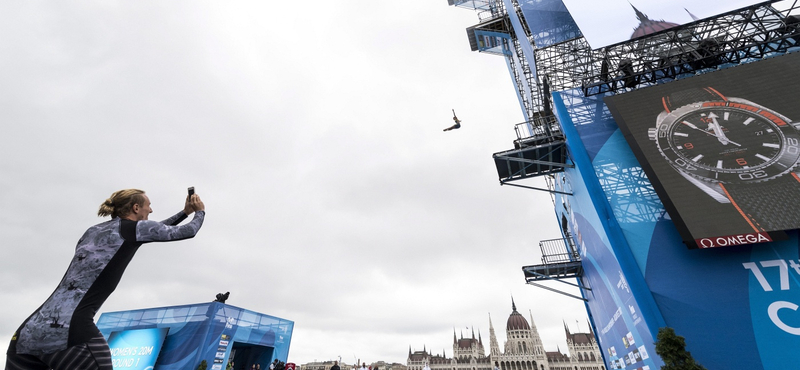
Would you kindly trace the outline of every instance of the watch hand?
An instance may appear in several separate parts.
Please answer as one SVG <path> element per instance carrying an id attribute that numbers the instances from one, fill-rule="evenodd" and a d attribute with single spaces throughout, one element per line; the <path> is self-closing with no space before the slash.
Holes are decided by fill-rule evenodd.
<path id="1" fill-rule="evenodd" d="M 687 121 L 682 121 L 681 123 L 693 129 L 698 130 L 705 132 L 706 131 L 699 128 L 695 125 Z"/>
<path id="2" fill-rule="evenodd" d="M 725 138 L 726 142 L 727 143 L 722 143 L 724 144 L 731 143 L 729 144 L 734 144 L 736 146 L 741 147 L 741 145 L 737 143 L 732 141 L 729 139 Z"/>
<path id="3" fill-rule="evenodd" d="M 721 137 L 715 133 L 710 132 L 697 127 L 697 126 L 687 121 L 682 121 L 683 124 L 691 128 L 702 132 L 710 136 L 718 138 L 721 143 L 726 144 L 730 143 L 735 145 L 741 147 L 741 145 L 728 139 L 720 129 L 719 133 L 723 135 Z M 708 128 L 713 130 L 713 127 L 710 123 Z"/>
<path id="4" fill-rule="evenodd" d="M 687 121 L 682 121 L 683 124 L 691 128 L 702 132 L 710 136 L 711 136 L 719 138 L 719 136 L 714 133 L 708 131 L 697 127 L 697 126 Z M 709 129 L 713 129 L 710 126 Z M 711 124 L 708 125 L 711 126 Z"/>
<path id="5" fill-rule="evenodd" d="M 718 139 L 723 145 L 727 145 L 730 142 L 722 130 L 717 120 L 718 116 L 713 113 L 709 113 L 707 117 L 713 121 L 709 124 L 709 128 L 712 129 Z"/>

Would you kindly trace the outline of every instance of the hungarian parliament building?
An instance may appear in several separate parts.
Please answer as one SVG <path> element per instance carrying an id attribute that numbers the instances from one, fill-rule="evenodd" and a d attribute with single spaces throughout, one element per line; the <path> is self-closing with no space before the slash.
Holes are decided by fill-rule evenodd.
<path id="1" fill-rule="evenodd" d="M 595 340 L 595 336 L 591 329 L 589 333 L 571 333 L 565 324 L 565 332 L 568 348 L 568 355 L 559 351 L 546 351 L 532 317 L 530 323 L 518 312 L 512 299 L 512 311 L 506 323 L 506 341 L 501 352 L 490 317 L 489 322 L 490 341 L 489 346 L 490 353 L 486 355 L 481 336 L 475 337 L 474 328 L 470 338 L 457 338 L 454 331 L 453 344 L 453 358 L 448 358 L 444 355 L 434 355 L 426 350 L 412 352 L 409 347 L 407 370 L 444 370 L 493 370 L 497 367 L 501 370 L 606 370 L 600 350 Z"/>

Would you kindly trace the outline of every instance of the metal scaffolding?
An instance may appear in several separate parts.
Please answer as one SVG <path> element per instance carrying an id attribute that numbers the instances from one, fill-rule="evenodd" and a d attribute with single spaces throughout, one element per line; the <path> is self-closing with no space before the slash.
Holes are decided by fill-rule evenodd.
<path id="1" fill-rule="evenodd" d="M 608 199 L 612 210 L 619 223 L 655 222 L 664 219 L 667 215 L 666 211 L 648 178 L 640 166 L 622 167 L 616 162 L 610 161 L 606 163 L 596 163 L 594 169 L 601 186 Z"/>
<path id="2" fill-rule="evenodd" d="M 715 69 L 783 53 L 800 46 L 800 20 L 795 14 L 799 9 L 797 1 L 767 1 L 616 44 L 593 50 L 583 37 L 536 50 L 536 59 L 539 74 L 549 76 L 552 91 L 557 91 L 580 87 L 586 96 L 610 92 L 623 92 L 631 89 L 648 86 Z"/>

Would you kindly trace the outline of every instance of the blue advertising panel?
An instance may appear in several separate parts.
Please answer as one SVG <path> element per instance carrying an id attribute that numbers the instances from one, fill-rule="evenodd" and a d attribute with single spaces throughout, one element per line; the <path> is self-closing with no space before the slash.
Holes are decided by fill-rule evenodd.
<path id="1" fill-rule="evenodd" d="M 561 0 L 520 0 L 519 5 L 532 36 L 536 47 L 541 48 L 582 36 L 581 32 L 571 15 L 564 4 Z"/>
<path id="2" fill-rule="evenodd" d="M 160 352 L 169 328 L 152 328 L 150 329 L 143 329 L 119 331 L 111 332 L 108 338 L 108 344 L 111 352 L 112 360 L 112 365 L 115 370 L 152 370 Z"/>
<path id="3" fill-rule="evenodd" d="M 563 174 L 557 174 L 557 189 L 573 194 L 569 196 L 558 194 L 557 211 L 568 224 L 568 236 L 572 237 L 578 247 L 583 264 L 584 274 L 581 282 L 592 290 L 583 293 L 606 364 L 608 369 L 644 369 L 657 370 L 663 364 L 655 353 L 655 331 L 664 323 L 654 309 L 654 303 L 649 291 L 643 283 L 642 278 L 618 226 L 614 228 L 609 222 L 610 209 L 586 149 L 595 150 L 584 146 L 575 126 L 582 120 L 593 120 L 597 116 L 569 117 L 578 102 L 572 99 L 567 100 L 569 110 L 560 94 L 556 93 L 554 97 L 556 112 L 567 137 L 571 156 L 575 162 L 575 168 L 567 168 Z M 603 138 L 609 137 L 601 132 L 588 137 Z M 630 282 L 629 275 L 634 277 Z"/>
<path id="4" fill-rule="evenodd" d="M 639 304 L 633 295 L 628 282 L 615 258 L 615 254 L 609 246 L 608 236 L 604 235 L 592 203 L 588 198 L 588 191 L 581 180 L 579 171 L 571 169 L 564 173 L 556 176 L 564 181 L 555 181 L 564 185 L 556 190 L 573 191 L 573 196 L 558 195 L 560 205 L 556 210 L 566 218 L 569 214 L 569 231 L 580 251 L 584 271 L 583 284 L 592 290 L 584 293 L 596 335 L 608 369 L 624 369 L 629 368 L 658 369 L 661 363 L 654 351 L 655 339 L 645 322 Z"/>

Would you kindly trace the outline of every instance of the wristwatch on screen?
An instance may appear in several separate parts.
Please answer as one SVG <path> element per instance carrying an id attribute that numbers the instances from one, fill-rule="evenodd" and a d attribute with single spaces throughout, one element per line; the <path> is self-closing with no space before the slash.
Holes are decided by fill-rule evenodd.
<path id="1" fill-rule="evenodd" d="M 795 171 L 800 157 L 800 134 L 797 123 L 793 123 L 786 117 L 770 109 L 741 98 L 727 97 L 710 87 L 683 90 L 662 98 L 664 109 L 658 116 L 656 126 L 648 131 L 650 139 L 655 141 L 661 154 L 673 168 L 694 185 L 721 203 L 731 203 L 756 232 L 794 229 L 800 227 L 800 178 Z"/>

